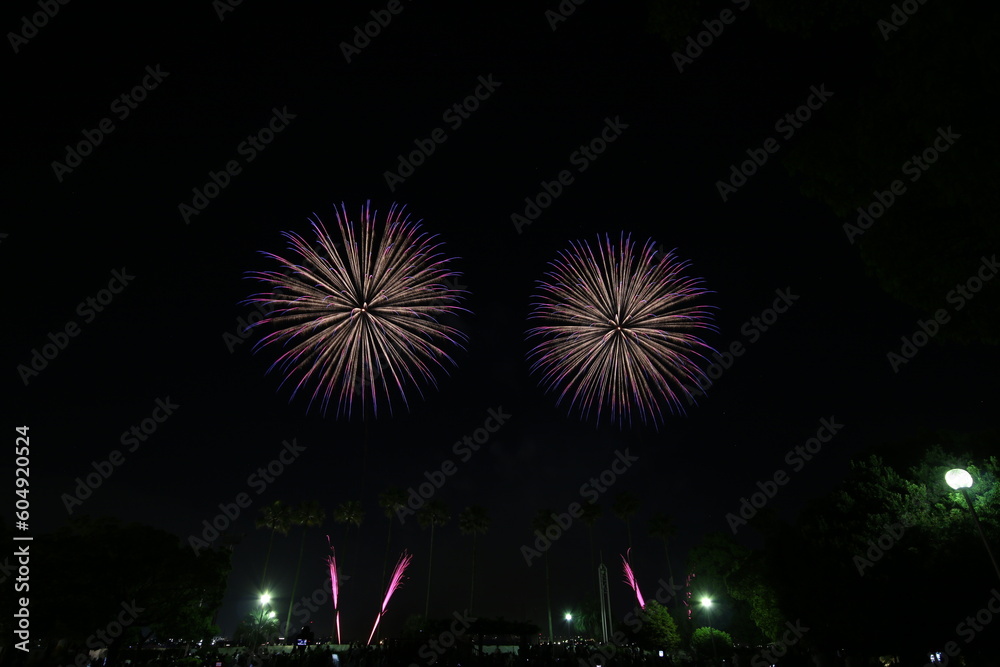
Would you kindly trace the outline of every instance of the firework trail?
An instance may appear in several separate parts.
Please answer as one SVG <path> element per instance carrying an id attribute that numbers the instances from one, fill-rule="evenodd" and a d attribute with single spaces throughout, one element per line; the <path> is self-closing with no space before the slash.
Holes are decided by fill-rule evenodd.
<path id="1" fill-rule="evenodd" d="M 640 609 L 645 609 L 645 603 L 640 591 L 637 581 L 628 559 L 624 556 L 622 556 L 623 566 L 625 577 L 625 581 L 633 590 L 636 596 Z M 630 559 L 630 549 L 626 551 Z"/>
<path id="2" fill-rule="evenodd" d="M 401 585 L 406 568 L 409 566 L 412 556 L 404 550 L 394 570 L 385 594 L 383 602 L 367 643 L 370 644 L 381 619 L 384 614 L 390 599 L 397 588 Z"/>
<path id="3" fill-rule="evenodd" d="M 394 394 L 409 408 L 406 391 L 414 386 L 423 398 L 423 385 L 437 387 L 436 371 L 448 372 L 444 362 L 455 365 L 445 348 L 462 348 L 465 335 L 441 319 L 466 311 L 458 305 L 466 293 L 448 284 L 460 275 L 447 267 L 451 261 L 440 252 L 443 244 L 402 213 L 405 207 L 392 206 L 380 229 L 376 229 L 377 211 L 371 212 L 370 202 L 362 208 L 360 225 L 350 220 L 343 204 L 335 212 L 342 242 L 336 242 L 319 219 L 310 221 L 317 240 L 313 246 L 296 233 L 284 232 L 291 254 L 288 259 L 269 253 L 261 253 L 281 264 L 281 270 L 248 273 L 248 277 L 264 283 L 271 291 L 252 295 L 246 303 L 265 304 L 268 315 L 252 326 L 269 325 L 276 329 L 257 342 L 255 351 L 276 344 L 282 351 L 268 372 L 278 367 L 284 376 L 283 384 L 297 377 L 292 398 L 308 384 L 315 383 L 308 406 L 319 400 L 324 414 L 332 402 L 336 402 L 337 416 L 351 416 L 356 396 L 360 394 L 362 417 L 369 409 L 377 416 L 379 402 L 386 402 L 391 414 Z"/>
<path id="4" fill-rule="evenodd" d="M 334 612 L 337 637 L 337 643 L 341 645 L 341 631 L 339 619 L 339 585 L 336 561 L 335 550 L 330 541 L 330 537 L 327 536 L 328 541 L 332 555 L 327 557 L 331 581 L 332 604 Z"/>
<path id="5" fill-rule="evenodd" d="M 666 412 L 684 414 L 682 398 L 695 402 L 690 388 L 705 386 L 707 378 L 699 364 L 712 349 L 694 333 L 700 330 L 717 331 L 711 322 L 711 307 L 697 304 L 709 292 L 701 287 L 702 279 L 684 276 L 689 263 L 678 261 L 672 252 L 658 258 L 651 239 L 639 250 L 623 232 L 617 247 L 608 238 L 598 242 L 596 252 L 584 241 L 571 242 L 571 249 L 561 252 L 539 285 L 531 317 L 545 323 L 528 330 L 528 338 L 542 338 L 529 353 L 533 372 L 539 372 L 546 391 L 559 391 L 558 405 L 569 396 L 569 411 L 578 406 L 585 420 L 595 408 L 598 423 L 605 412 L 622 427 L 626 420 L 631 426 L 633 409 L 645 423 L 649 420 L 657 427 Z"/>

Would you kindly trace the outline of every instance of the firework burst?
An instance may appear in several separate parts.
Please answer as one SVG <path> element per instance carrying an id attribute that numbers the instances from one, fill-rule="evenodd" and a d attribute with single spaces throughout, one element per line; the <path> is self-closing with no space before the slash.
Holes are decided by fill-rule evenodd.
<path id="1" fill-rule="evenodd" d="M 711 307 L 696 303 L 708 291 L 700 287 L 702 279 L 684 276 L 688 263 L 678 261 L 672 252 L 658 258 L 651 239 L 639 250 L 623 232 L 619 244 L 614 246 L 607 235 L 594 252 L 586 241 L 571 242 L 570 250 L 560 252 L 540 286 L 531 316 L 546 323 L 528 331 L 528 338 L 542 338 L 529 354 L 533 372 L 541 372 L 541 383 L 547 391 L 559 390 L 558 405 L 569 396 L 571 410 L 578 405 L 586 420 L 594 408 L 599 422 L 603 411 L 622 426 L 626 420 L 631 424 L 633 411 L 657 427 L 666 412 L 684 414 L 683 398 L 694 404 L 692 390 L 701 387 L 707 378 L 698 361 L 708 361 L 702 353 L 713 350 L 694 333 L 699 330 L 717 330 L 711 323 Z"/>
<path id="2" fill-rule="evenodd" d="M 311 220 L 317 243 L 313 246 L 296 233 L 285 233 L 292 256 L 288 259 L 269 253 L 261 253 L 281 264 L 281 271 L 252 272 L 248 276 L 266 284 L 271 291 L 253 295 L 248 302 L 267 305 L 270 314 L 254 326 L 270 325 L 277 329 L 259 340 L 256 349 L 279 344 L 283 351 L 269 370 L 279 368 L 285 377 L 282 383 L 295 379 L 293 398 L 304 386 L 315 383 L 308 407 L 319 399 L 323 412 L 335 401 L 338 417 L 345 413 L 350 417 L 355 400 L 360 400 L 363 416 L 369 408 L 377 415 L 379 402 L 385 402 L 392 412 L 392 398 L 397 395 L 409 407 L 406 391 L 414 386 L 423 398 L 423 386 L 437 386 L 435 373 L 455 364 L 445 348 L 461 348 L 466 336 L 441 320 L 464 310 L 458 305 L 466 293 L 450 286 L 460 274 L 448 269 L 451 260 L 440 253 L 442 245 L 393 204 L 380 230 L 376 228 L 377 211 L 373 213 L 368 203 L 362 208 L 360 225 L 350 220 L 343 204 L 336 215 L 342 243 L 335 242 L 319 219 Z"/>
<path id="3" fill-rule="evenodd" d="M 386 591 L 378 616 L 377 616 L 367 643 L 370 644 L 381 619 L 385 613 L 389 602 L 393 594 L 401 585 L 404 578 L 404 574 L 412 559 L 412 555 L 408 553 L 404 550 L 400 557 L 394 570 Z"/>
<path id="4" fill-rule="evenodd" d="M 622 556 L 623 568 L 625 576 L 625 583 L 629 585 L 633 590 L 637 600 L 640 609 L 645 609 L 645 602 L 639 588 L 638 582 L 631 567 L 629 560 L 624 556 Z M 630 548 L 627 552 L 630 559 Z"/>

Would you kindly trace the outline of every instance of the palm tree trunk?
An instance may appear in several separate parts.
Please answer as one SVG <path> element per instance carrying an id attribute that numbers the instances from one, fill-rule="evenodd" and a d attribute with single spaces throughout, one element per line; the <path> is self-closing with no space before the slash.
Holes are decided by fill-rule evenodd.
<path id="1" fill-rule="evenodd" d="M 303 526 L 302 536 L 300 544 L 300 552 L 290 600 L 285 625 L 285 630 L 286 640 L 290 633 L 290 624 L 292 611 L 294 603 L 294 598 L 297 590 L 304 551 L 306 532 L 306 530 Z"/>
<path id="2" fill-rule="evenodd" d="M 429 618 L 429 604 L 431 585 L 432 559 L 433 557 L 434 531 L 434 524 L 432 521 L 431 526 L 431 538 L 428 564 L 428 579 L 425 606 L 425 619 Z"/>
<path id="3" fill-rule="evenodd" d="M 549 571 L 548 554 L 546 551 L 544 555 L 545 565 L 546 591 L 547 613 L 548 619 L 549 641 L 551 644 L 554 640 L 552 620 L 551 603 L 549 579 Z"/>
<path id="4" fill-rule="evenodd" d="M 476 533 L 473 531 L 472 538 L 473 536 L 472 551 L 472 573 L 470 587 L 470 603 L 468 613 L 471 615 L 473 611 L 474 591 L 475 575 L 476 536 Z"/>
<path id="5" fill-rule="evenodd" d="M 385 580 L 387 564 L 391 541 L 391 532 L 392 520 L 390 517 L 387 532 L 387 539 L 383 563 L 383 567 L 379 592 L 379 605 L 381 605 L 381 600 L 385 590 Z M 381 625 L 376 630 L 375 640 L 377 645 L 380 636 Z M 381 611 L 381 606 L 379 606 L 379 611 Z"/>
<path id="6" fill-rule="evenodd" d="M 674 582 L 673 576 L 672 566 L 669 554 L 668 543 L 666 539 L 664 539 L 664 545 L 668 568 L 669 580 L 672 586 Z M 676 595 L 671 595 L 670 601 L 672 606 L 676 606 Z"/>
<path id="7" fill-rule="evenodd" d="M 263 574 L 260 588 L 260 592 L 264 592 L 266 583 L 266 575 L 269 563 L 269 559 L 271 554 L 271 549 L 273 545 L 273 541 L 274 535 L 276 531 L 276 526 L 273 526 L 271 535 L 270 535 L 267 553 L 264 566 L 264 570 Z"/>
<path id="8" fill-rule="evenodd" d="M 588 525 L 588 532 L 590 549 L 591 575 L 592 577 L 596 572 L 596 566 L 594 554 L 593 526 Z"/>

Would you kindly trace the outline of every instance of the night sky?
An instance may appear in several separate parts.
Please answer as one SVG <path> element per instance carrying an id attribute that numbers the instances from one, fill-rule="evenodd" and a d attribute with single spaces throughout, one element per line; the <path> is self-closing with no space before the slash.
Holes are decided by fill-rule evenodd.
<path id="1" fill-rule="evenodd" d="M 454 518 L 436 532 L 431 615 L 445 617 L 468 606 L 470 538 L 459 534 L 456 513 L 471 504 L 487 507 L 493 526 L 478 542 L 476 602 L 480 615 L 546 621 L 542 559 L 527 567 L 520 548 L 533 541 L 532 518 L 541 507 L 561 512 L 581 499 L 580 488 L 626 450 L 638 459 L 598 501 L 606 511 L 596 528 L 617 615 L 632 608 L 618 563 L 627 546 L 625 524 L 610 512 L 614 494 L 629 490 L 643 501 L 633 522 L 633 567 L 650 591 L 666 573 L 662 544 L 645 532 L 651 513 L 668 512 L 680 527 L 672 555 L 675 571 L 705 533 L 730 530 L 725 517 L 780 468 L 791 475 L 771 504 L 787 519 L 842 480 L 850 457 L 866 448 L 939 428 L 983 429 L 997 413 L 996 348 L 931 344 L 895 373 L 887 358 L 927 315 L 882 292 L 832 210 L 803 193 L 780 159 L 804 137 L 823 128 L 836 105 L 851 106 L 873 75 L 869 61 L 882 39 L 873 27 L 869 43 L 775 33 L 738 2 L 702 7 L 698 23 L 731 6 L 735 19 L 681 74 L 668 41 L 648 29 L 648 8 L 587 1 L 553 29 L 544 11 L 558 5 L 480 7 L 409 2 L 349 63 L 341 47 L 385 4 L 274 5 L 246 2 L 222 14 L 208 1 L 196 4 L 109 8 L 70 3 L 7 57 L 13 64 L 6 151 L 13 164 L 0 252 L 7 304 L 5 422 L 32 428 L 32 534 L 51 532 L 71 519 L 63 496 L 117 448 L 124 461 L 71 515 L 114 516 L 170 531 L 186 541 L 243 491 L 253 498 L 230 529 L 241 534 L 218 623 L 225 635 L 254 607 L 269 532 L 253 527 L 260 508 L 274 501 L 319 501 L 329 518 L 309 534 L 299 597 L 323 587 L 328 534 L 341 555 L 343 624 L 347 634 L 366 635 L 377 608 L 386 526 L 376 496 L 390 486 L 415 488 L 449 459 L 457 469 L 434 496 L 448 503 Z M 408 405 L 366 421 L 325 415 L 267 371 L 274 354 L 252 349 L 260 334 L 238 340 L 256 286 L 246 273 L 274 268 L 259 252 L 285 253 L 284 230 L 308 235 L 313 213 L 333 227 L 333 206 L 344 202 L 353 219 L 368 200 L 383 215 L 395 201 L 443 241 L 470 296 L 458 325 L 470 339 L 451 373 Z M 587 422 L 545 393 L 529 370 L 525 337 L 536 282 L 570 241 L 623 232 L 676 251 L 705 282 L 719 331 L 704 336 L 719 351 L 740 340 L 746 349 L 685 416 L 668 416 L 660 427 Z M 554 622 L 595 590 L 585 525 L 576 521 L 550 550 Z M 391 634 L 424 606 L 429 536 L 412 518 L 393 526 L 390 567 L 404 547 L 415 556 L 383 623 Z M 724 203 L 715 184 L 770 136 L 780 149 Z M 281 616 L 292 584 L 299 530 L 276 539 L 272 564 Z M 575 179 L 530 225 L 517 229 L 510 218 L 564 169 Z M 439 127 L 447 137 L 413 174 L 391 189 L 384 174 Z M 178 208 L 232 159 L 241 169 L 203 211 L 186 219 Z M 815 435 L 823 418 L 844 427 L 797 472 L 784 461 L 786 453 Z M 483 426 L 491 408 L 511 416 L 467 462 L 455 455 L 452 444 Z M 70 173 L 52 168 L 104 118 L 115 127 Z M 833 94 L 788 139 L 774 123 L 808 101 L 815 86 Z M 266 487 L 248 479 L 293 440 L 305 450 Z M 153 414 L 159 400 L 176 407 L 132 452 L 121 435 Z M 581 172 L 571 155 L 617 122 L 620 135 Z M 18 370 L 68 325 L 76 335 L 36 374 Z M 347 499 L 363 502 L 366 518 L 357 536 L 332 521 L 333 508 Z M 477 91 L 483 80 L 494 88 L 460 124 L 445 112 Z M 260 150 L 239 149 L 277 113 L 283 128 Z M 766 331 L 753 324 L 781 294 L 796 298 Z M 144 80 L 154 86 L 134 108 L 112 103 Z M 36 5 L 16 2 L 3 23 L 12 31 Z M 321 635 L 331 626 L 327 606 L 309 617 Z M 996 248 L 969 253 L 967 278 Z M 116 289 L 99 312 L 85 302 Z"/>

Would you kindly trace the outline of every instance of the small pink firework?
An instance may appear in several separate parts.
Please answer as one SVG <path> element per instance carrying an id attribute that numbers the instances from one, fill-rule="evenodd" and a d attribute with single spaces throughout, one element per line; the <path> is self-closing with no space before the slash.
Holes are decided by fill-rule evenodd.
<path id="1" fill-rule="evenodd" d="M 331 543 L 330 548 L 332 555 L 327 557 L 331 579 L 332 599 L 337 635 L 337 643 L 341 644 L 341 632 L 339 620 L 339 587 L 337 567 L 336 563 L 335 550 Z M 327 535 L 329 544 L 331 539 Z"/>
<path id="2" fill-rule="evenodd" d="M 645 603 L 640 591 L 638 584 L 633 571 L 628 561 L 625 556 L 622 556 L 623 565 L 625 576 L 625 581 L 634 591 L 640 608 L 645 609 Z M 627 552 L 630 558 L 630 548 Z"/>
<path id="3" fill-rule="evenodd" d="M 402 583 L 404 573 L 409 564 L 412 559 L 412 555 L 408 554 L 404 550 L 395 568 L 391 578 L 379 613 L 377 617 L 368 640 L 368 644 L 370 644 L 381 619 L 385 612 L 390 599 L 395 591 Z"/>

